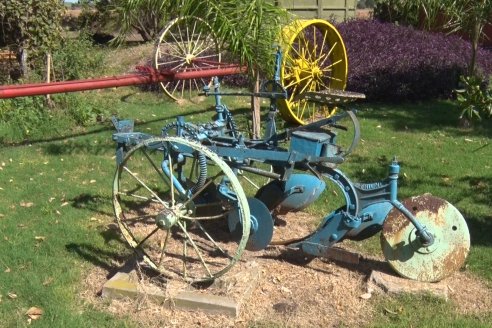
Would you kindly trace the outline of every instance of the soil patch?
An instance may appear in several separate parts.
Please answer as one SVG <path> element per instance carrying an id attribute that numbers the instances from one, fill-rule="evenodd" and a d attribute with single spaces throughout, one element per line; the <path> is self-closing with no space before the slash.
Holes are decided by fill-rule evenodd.
<path id="1" fill-rule="evenodd" d="M 107 281 L 109 272 L 96 266 L 87 276 L 82 297 L 89 303 L 118 317 L 129 317 L 141 327 L 154 327 L 158 326 L 173 327 L 240 327 L 261 326 L 288 327 L 316 327 L 363 326 L 371 322 L 374 314 L 374 299 L 365 297 L 367 290 L 366 282 L 372 270 L 393 273 L 381 257 L 363 257 L 358 266 L 318 258 L 312 259 L 281 246 L 275 246 L 256 253 L 245 251 L 240 262 L 236 264 L 232 270 L 236 272 L 249 261 L 257 261 L 261 271 L 260 280 L 250 298 L 243 303 L 238 319 L 225 316 L 179 310 L 154 304 L 145 297 L 139 300 L 114 300 L 110 302 L 98 296 L 103 284 Z M 456 311 L 462 314 L 473 314 L 488 313 L 492 307 L 492 289 L 477 278 L 466 272 L 457 272 L 446 280 L 449 291 L 449 299 L 456 307 Z M 350 249 L 343 242 L 341 248 Z M 148 280 L 144 278 L 141 283 L 148 284 Z"/>

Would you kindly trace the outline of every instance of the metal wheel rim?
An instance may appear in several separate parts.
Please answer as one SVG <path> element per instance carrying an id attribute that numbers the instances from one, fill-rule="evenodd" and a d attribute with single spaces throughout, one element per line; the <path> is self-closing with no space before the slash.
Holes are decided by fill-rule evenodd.
<path id="1" fill-rule="evenodd" d="M 298 20 L 283 29 L 283 36 L 284 50 L 281 67 L 280 77 L 283 85 L 288 90 L 289 98 L 279 100 L 278 104 L 282 117 L 287 121 L 303 125 L 321 118 L 334 114 L 334 108 L 319 106 L 313 103 L 309 103 L 305 100 L 293 100 L 297 95 L 306 91 L 317 91 L 329 88 L 338 89 L 345 89 L 348 71 L 348 61 L 345 46 L 340 35 L 334 26 L 325 20 L 315 19 L 311 20 Z M 314 35 L 311 43 L 305 43 L 303 37 L 310 33 Z M 315 51 L 302 51 L 310 47 Z"/>
<path id="2" fill-rule="evenodd" d="M 168 69 L 172 71 L 179 71 L 194 70 L 214 66 L 208 63 L 199 63 L 193 60 L 200 59 L 204 59 L 217 62 L 221 62 L 221 54 L 219 45 L 216 37 L 209 24 L 199 17 L 189 16 L 183 16 L 171 20 L 163 29 L 157 42 L 154 59 L 154 65 L 156 69 Z M 165 94 L 175 101 L 187 99 L 190 100 L 202 91 L 204 85 L 209 82 L 202 79 L 190 79 L 189 81 L 181 80 L 170 82 L 161 82 L 160 84 Z M 177 46 L 167 42 L 166 38 L 171 38 L 177 45 L 182 40 L 184 46 Z M 163 55 L 172 57 L 163 63 Z M 184 23 L 186 27 L 186 31 L 181 30 L 180 25 Z M 191 42 L 187 42 L 184 38 L 189 38 L 190 33 L 192 35 Z M 198 39 L 204 37 L 204 33 L 206 40 L 199 42 Z M 196 41 L 193 36 L 200 29 L 197 35 Z M 164 48 L 168 46 L 167 52 Z M 173 30 L 178 27 L 178 31 Z"/>

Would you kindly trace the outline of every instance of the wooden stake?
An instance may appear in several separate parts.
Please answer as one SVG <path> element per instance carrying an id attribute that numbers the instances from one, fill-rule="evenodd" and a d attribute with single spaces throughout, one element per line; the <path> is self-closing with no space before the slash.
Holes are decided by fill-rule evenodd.
<path id="1" fill-rule="evenodd" d="M 49 83 L 50 83 L 51 79 L 51 76 L 52 58 L 50 53 L 48 53 L 47 56 L 47 62 L 46 67 L 47 65 L 46 72 L 46 82 Z M 48 107 L 53 108 L 54 106 L 54 104 L 50 97 L 50 94 L 46 94 L 46 99 Z"/>
<path id="2" fill-rule="evenodd" d="M 251 105 L 252 115 L 252 126 L 253 138 L 258 140 L 261 136 L 261 127 L 260 98 L 258 97 L 252 97 Z M 255 73 L 255 77 L 254 92 L 259 92 L 260 84 L 259 72 L 258 71 Z"/>

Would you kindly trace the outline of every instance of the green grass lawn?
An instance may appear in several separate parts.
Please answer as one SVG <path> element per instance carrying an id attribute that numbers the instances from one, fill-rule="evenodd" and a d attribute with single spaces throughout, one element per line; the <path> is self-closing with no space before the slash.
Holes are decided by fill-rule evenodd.
<path id="1" fill-rule="evenodd" d="M 87 304 L 79 294 L 87 271 L 97 265 L 111 272 L 132 255 L 116 231 L 107 226 L 112 222 L 111 185 L 115 168 L 114 147 L 111 137 L 113 130 L 108 122 L 90 128 L 54 133 L 19 146 L 1 145 L 0 154 L 0 327 L 28 326 L 26 312 L 32 305 L 43 309 L 45 314 L 35 324 L 41 327 L 110 327 L 137 326 L 128 318 L 117 319 Z M 451 202 L 463 213 L 470 229 L 472 245 L 466 269 L 488 282 L 492 282 L 492 128 L 489 122 L 467 130 L 456 128 L 458 111 L 450 102 L 432 102 L 413 105 L 359 105 L 359 112 L 363 139 L 356 150 L 340 168 L 353 180 L 363 182 L 377 181 L 387 176 L 387 164 L 397 155 L 402 167 L 400 198 L 429 192 Z M 137 118 L 137 130 L 158 135 L 163 125 L 174 120 L 176 115 L 185 115 L 188 121 L 208 122 L 213 112 L 211 98 L 198 105 L 179 106 L 154 95 L 140 93 L 135 89 L 125 88 L 114 91 L 103 91 L 97 94 L 87 94 L 93 97 L 105 97 L 119 117 Z M 400 316 L 385 315 L 383 310 L 374 322 L 375 326 L 409 326 L 413 324 L 432 327 L 451 326 L 483 326 L 492 316 L 466 317 L 453 315 L 453 305 L 430 298 L 405 297 L 395 299 L 375 301 L 380 308 L 404 308 Z M 243 126 L 247 117 L 247 99 L 225 99 Z M 378 237 L 365 242 L 356 244 L 358 248 L 370 253 L 379 252 Z M 425 320 L 417 321 L 419 317 L 427 318 L 427 326 Z"/>

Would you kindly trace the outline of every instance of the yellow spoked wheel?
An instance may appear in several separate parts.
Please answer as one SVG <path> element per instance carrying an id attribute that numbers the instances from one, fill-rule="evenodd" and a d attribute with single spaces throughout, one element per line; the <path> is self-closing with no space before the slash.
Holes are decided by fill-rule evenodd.
<path id="1" fill-rule="evenodd" d="M 215 67 L 217 63 L 221 61 L 221 54 L 219 45 L 216 37 L 210 25 L 202 19 L 194 16 L 181 16 L 169 22 L 162 31 L 156 45 L 154 61 L 155 68 L 179 72 Z M 186 80 L 178 80 L 160 83 L 163 90 L 169 97 L 177 101 L 185 99 L 191 100 L 203 91 L 203 87 L 210 81 L 203 78 L 197 78 Z"/>
<path id="2" fill-rule="evenodd" d="M 279 100 L 278 104 L 281 115 L 287 121 L 299 124 L 305 124 L 332 115 L 335 109 L 311 103 L 298 96 L 307 91 L 312 92 L 329 89 L 344 89 L 347 81 L 348 63 L 345 46 L 340 35 L 334 26 L 325 20 L 314 19 L 312 20 L 297 20 L 283 29 L 283 39 L 284 49 L 282 60 L 280 76 L 282 84 L 288 90 L 288 99 Z"/>

